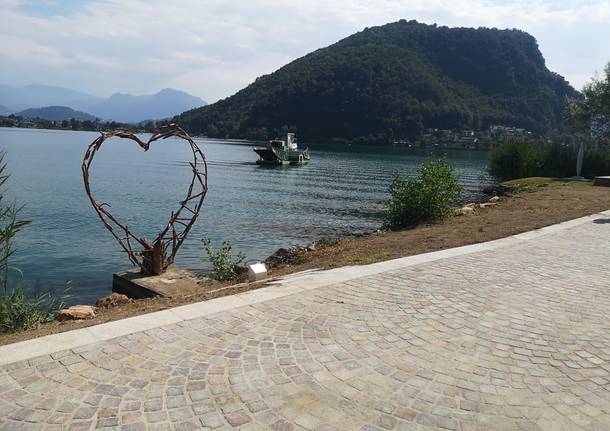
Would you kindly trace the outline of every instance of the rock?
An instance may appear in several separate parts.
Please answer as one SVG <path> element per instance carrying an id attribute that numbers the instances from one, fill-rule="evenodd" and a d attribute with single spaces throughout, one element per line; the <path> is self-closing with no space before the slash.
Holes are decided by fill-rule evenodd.
<path id="1" fill-rule="evenodd" d="M 283 264 L 287 260 L 290 255 L 290 251 L 284 248 L 279 248 L 278 250 L 264 260 L 264 262 L 269 268 L 277 266 Z"/>
<path id="2" fill-rule="evenodd" d="M 473 209 L 478 205 L 475 203 L 469 203 L 465 205 L 464 204 L 463 208 L 473 208 Z"/>
<path id="3" fill-rule="evenodd" d="M 294 263 L 298 260 L 299 256 L 301 256 L 308 251 L 305 247 L 297 247 L 290 249 L 280 248 L 272 255 L 265 259 L 263 263 L 265 263 L 269 269 L 284 264 L 288 265 Z"/>
<path id="4" fill-rule="evenodd" d="M 307 251 L 311 252 L 316 250 L 316 243 L 314 242 L 307 246 Z"/>
<path id="5" fill-rule="evenodd" d="M 496 203 L 501 199 L 497 196 L 494 196 L 490 198 L 488 202 L 491 203 Z"/>
<path id="6" fill-rule="evenodd" d="M 98 307 L 109 308 L 117 306 L 123 304 L 131 302 L 131 299 L 125 295 L 113 292 L 113 293 L 105 297 L 98 300 L 95 305 Z"/>
<path id="7" fill-rule="evenodd" d="M 482 191 L 482 193 L 486 195 L 499 196 L 505 196 L 509 194 L 511 190 L 509 187 L 500 184 L 496 184 L 494 185 L 489 187 L 485 187 Z"/>
<path id="8" fill-rule="evenodd" d="M 238 265 L 234 268 L 235 270 L 235 272 L 238 277 L 241 277 L 248 272 L 248 267 L 246 266 Z"/>
<path id="9" fill-rule="evenodd" d="M 88 305 L 76 305 L 70 307 L 66 309 L 59 310 L 56 317 L 58 321 L 70 320 L 74 320 L 89 319 L 95 317 L 95 307 Z"/>
<path id="10" fill-rule="evenodd" d="M 489 207 L 491 207 L 497 205 L 497 203 L 495 202 L 488 202 L 486 203 L 482 203 L 478 206 L 482 209 Z"/>
<path id="11" fill-rule="evenodd" d="M 455 211 L 455 215 L 460 216 L 462 216 L 472 214 L 474 213 L 474 207 L 468 206 L 464 206 L 464 207 L 456 209 Z"/>

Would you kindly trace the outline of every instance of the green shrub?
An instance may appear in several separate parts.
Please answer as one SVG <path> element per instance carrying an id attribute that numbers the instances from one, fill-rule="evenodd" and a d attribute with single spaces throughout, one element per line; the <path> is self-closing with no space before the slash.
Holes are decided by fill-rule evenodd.
<path id="1" fill-rule="evenodd" d="M 394 173 L 394 178 L 389 188 L 390 199 L 386 203 L 387 210 L 385 223 L 385 227 L 393 229 L 412 226 L 425 221 L 434 221 L 442 219 L 451 214 L 453 205 L 457 202 L 461 195 L 463 190 L 459 183 L 452 166 L 444 159 L 429 161 L 420 167 L 416 176 L 404 178 L 398 173 Z"/>
<path id="2" fill-rule="evenodd" d="M 243 252 L 239 252 L 236 256 L 231 255 L 232 246 L 229 240 L 223 241 L 222 248 L 216 252 L 212 247 L 210 239 L 203 239 L 202 241 L 209 260 L 212 264 L 213 268 L 211 275 L 211 278 L 220 281 L 231 279 L 237 276 L 239 266 L 244 260 L 246 256 Z"/>
<path id="3" fill-rule="evenodd" d="M 49 292 L 29 295 L 19 283 L 11 280 L 10 273 L 17 273 L 19 280 L 22 275 L 19 270 L 10 266 L 9 262 L 14 250 L 12 244 L 15 235 L 31 222 L 19 219 L 19 213 L 21 209 L 13 204 L 6 204 L 3 195 L 0 190 L 0 275 L 1 279 L 0 304 L 0 333 L 20 331 L 32 328 L 41 323 L 53 320 L 57 310 L 63 307 L 63 301 Z M 4 174 L 6 167 L 4 160 L 4 154 L 0 152 L 0 188 L 4 186 L 9 176 Z M 66 289 L 70 288 L 68 283 Z"/>
<path id="4" fill-rule="evenodd" d="M 535 176 L 534 172 L 540 172 L 543 161 L 543 155 L 540 147 L 524 141 L 510 141 L 493 148 L 490 155 L 489 168 L 490 174 L 501 180 L 505 180 Z"/>

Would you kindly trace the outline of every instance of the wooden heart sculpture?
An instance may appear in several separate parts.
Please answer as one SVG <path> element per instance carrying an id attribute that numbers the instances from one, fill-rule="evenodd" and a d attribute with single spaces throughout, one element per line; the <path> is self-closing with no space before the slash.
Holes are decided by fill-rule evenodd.
<path id="1" fill-rule="evenodd" d="M 124 131 L 103 132 L 88 148 L 83 161 L 82 168 L 85 189 L 91 203 L 104 225 L 117 240 L 133 264 L 140 267 L 143 275 L 158 275 L 162 273 L 172 264 L 179 249 L 196 220 L 201 209 L 207 190 L 207 165 L 204 155 L 189 135 L 181 128 L 174 123 L 157 129 L 145 143 L 135 135 Z M 193 156 L 193 160 L 189 162 L 192 172 L 192 178 L 185 197 L 180 203 L 180 207 L 176 210 L 171 212 L 168 223 L 152 243 L 143 238 L 139 238 L 130 231 L 129 227 L 118 220 L 111 214 L 107 203 L 98 203 L 93 196 L 90 186 L 89 171 L 91 164 L 96 153 L 104 142 L 112 137 L 117 137 L 132 140 L 146 152 L 152 143 L 158 140 L 174 137 L 186 140 L 190 146 Z M 137 244 L 141 245 L 141 249 L 134 249 Z"/>

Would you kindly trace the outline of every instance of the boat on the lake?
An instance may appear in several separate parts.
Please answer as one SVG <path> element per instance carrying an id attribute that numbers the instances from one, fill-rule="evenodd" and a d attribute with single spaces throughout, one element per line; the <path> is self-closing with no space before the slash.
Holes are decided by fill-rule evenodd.
<path id="1" fill-rule="evenodd" d="M 262 147 L 254 147 L 253 149 L 259 156 L 259 160 L 256 161 L 257 164 L 272 165 L 302 164 L 307 162 L 311 159 L 307 147 L 303 150 L 299 149 L 294 133 L 288 133 L 285 140 L 279 139 L 275 139 L 268 142 L 266 146 Z"/>

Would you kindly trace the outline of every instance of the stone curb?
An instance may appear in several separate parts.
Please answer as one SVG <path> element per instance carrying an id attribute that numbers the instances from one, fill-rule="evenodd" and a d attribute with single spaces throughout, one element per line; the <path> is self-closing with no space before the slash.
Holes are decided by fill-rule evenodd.
<path id="1" fill-rule="evenodd" d="M 448 258 L 508 247 L 578 226 L 603 216 L 610 216 L 610 210 L 492 241 L 395 259 L 361 266 L 351 266 L 319 271 L 310 270 L 286 276 L 282 279 L 270 282 L 268 287 L 197 303 L 180 306 L 166 310 L 141 315 L 88 327 L 6 345 L 0 347 L 0 366 L 62 351 L 72 349 L 126 335 L 238 308 L 323 287 L 385 272 Z"/>

